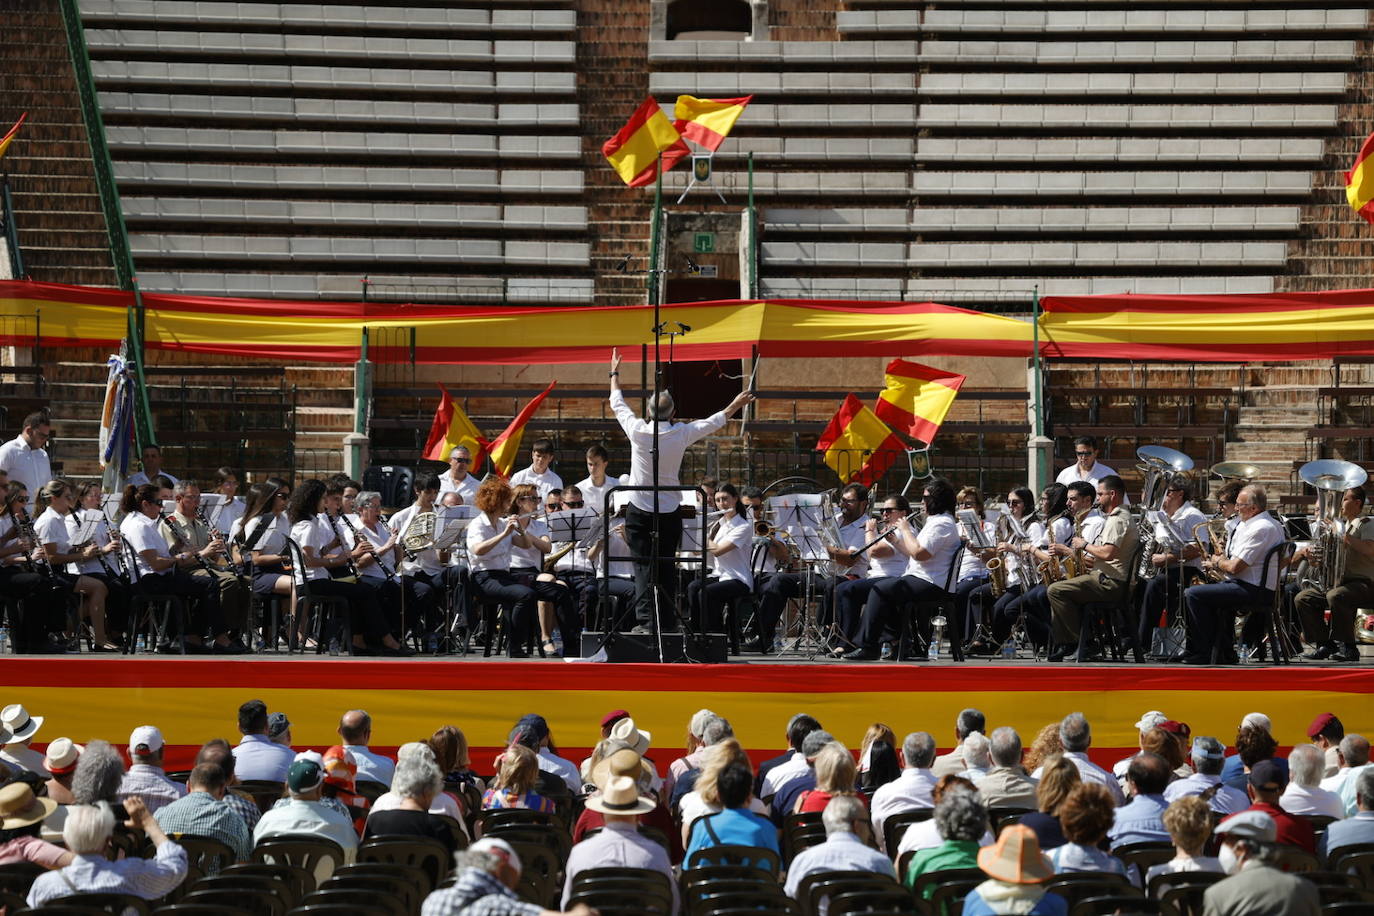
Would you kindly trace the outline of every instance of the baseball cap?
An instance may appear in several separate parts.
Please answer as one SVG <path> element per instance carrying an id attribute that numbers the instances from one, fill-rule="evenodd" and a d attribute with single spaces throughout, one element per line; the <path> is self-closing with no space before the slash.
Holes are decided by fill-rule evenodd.
<path id="1" fill-rule="evenodd" d="M 512 738 L 518 733 L 523 733 L 537 742 L 541 742 L 549 736 L 549 728 L 546 720 L 538 714 L 526 714 L 518 720 L 512 732 Z"/>
<path id="2" fill-rule="evenodd" d="M 324 778 L 324 770 L 320 762 L 306 758 L 301 758 L 294 761 L 289 769 L 287 777 L 287 785 L 292 792 L 301 793 L 310 791 L 320 786 Z"/>
<path id="3" fill-rule="evenodd" d="M 1280 766 L 1273 760 L 1263 760 L 1258 762 L 1252 767 L 1248 778 L 1249 784 L 1255 788 L 1270 791 L 1280 791 L 1286 788 L 1288 781 L 1287 777 Z"/>
<path id="4" fill-rule="evenodd" d="M 602 719 L 600 724 L 603 729 L 608 727 L 621 720 L 629 717 L 629 713 L 625 710 L 621 709 L 617 709 L 606 714 Z"/>
<path id="5" fill-rule="evenodd" d="M 1328 712 L 1324 712 L 1315 717 L 1313 721 L 1308 726 L 1306 734 L 1309 739 L 1315 738 L 1334 721 L 1338 721 L 1337 717 L 1332 713 Z"/>
<path id="6" fill-rule="evenodd" d="M 1159 725 L 1168 719 L 1162 711 L 1152 710 L 1143 714 L 1140 719 L 1135 725 L 1135 729 L 1142 732 Z"/>
<path id="7" fill-rule="evenodd" d="M 1157 723 L 1157 727 L 1176 737 L 1187 736 L 1188 730 L 1186 724 L 1173 720 L 1166 720 Z"/>
<path id="8" fill-rule="evenodd" d="M 1253 712 L 1248 714 L 1242 719 L 1241 728 L 1245 727 L 1258 728 L 1272 734 L 1272 723 L 1268 716 L 1259 712 Z"/>
<path id="9" fill-rule="evenodd" d="M 1214 834 L 1256 839 L 1265 842 L 1274 842 L 1277 834 L 1276 823 L 1271 816 L 1261 811 L 1253 810 L 1245 810 L 1230 817 L 1216 827 Z"/>
<path id="10" fill-rule="evenodd" d="M 132 731 L 129 741 L 129 753 L 144 756 L 155 753 L 164 746 L 164 740 L 162 734 L 156 726 L 139 726 Z"/>
<path id="11" fill-rule="evenodd" d="M 1217 739 L 1206 736 L 1199 736 L 1193 740 L 1191 752 L 1192 758 L 1203 759 L 1222 759 L 1225 755 L 1225 749 Z"/>
<path id="12" fill-rule="evenodd" d="M 484 837 L 470 844 L 467 848 L 469 852 L 478 852 L 490 854 L 495 856 L 511 867 L 518 873 L 522 872 L 523 868 L 520 858 L 514 849 L 503 840 L 492 837 Z"/>
<path id="13" fill-rule="evenodd" d="M 267 730 L 269 737 L 276 738 L 290 728 L 291 723 L 285 713 L 278 712 L 270 714 L 268 718 L 268 726 Z"/>

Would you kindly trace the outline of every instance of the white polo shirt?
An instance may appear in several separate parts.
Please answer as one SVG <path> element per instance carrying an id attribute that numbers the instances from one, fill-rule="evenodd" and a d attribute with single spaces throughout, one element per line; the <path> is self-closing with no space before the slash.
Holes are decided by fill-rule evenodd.
<path id="1" fill-rule="evenodd" d="M 1265 582 L 1259 581 L 1268 551 L 1284 540 L 1284 533 L 1281 525 L 1266 510 L 1257 513 L 1248 520 L 1240 522 L 1232 536 L 1228 539 L 1227 558 L 1240 558 L 1248 564 L 1244 572 L 1232 578 L 1271 590 L 1276 589 L 1279 574 L 1278 563 L 1271 563 Z"/>
<path id="2" fill-rule="evenodd" d="M 120 524 L 120 534 L 136 555 L 139 576 L 170 574 L 171 569 L 157 571 L 153 570 L 144 557 L 144 551 L 152 550 L 159 556 L 168 558 L 172 556 L 160 532 L 158 519 L 148 517 L 140 512 L 130 512 Z"/>
<path id="3" fill-rule="evenodd" d="M 912 576 L 932 583 L 943 589 L 948 580 L 950 568 L 962 540 L 959 528 L 953 515 L 945 513 L 928 517 L 916 538 L 920 546 L 932 555 L 928 560 L 919 560 L 913 557 L 909 558 L 904 575 Z"/>
<path id="4" fill-rule="evenodd" d="M 734 545 L 733 549 L 723 554 L 711 557 L 712 566 L 721 580 L 739 581 L 752 588 L 753 584 L 753 574 L 750 566 L 753 526 L 749 520 L 737 514 L 731 519 L 722 519 L 720 529 L 715 538 L 716 543 L 729 543 Z"/>
<path id="5" fill-rule="evenodd" d="M 522 484 L 530 484 L 536 486 L 541 501 L 545 499 L 552 490 L 563 488 L 562 478 L 550 468 L 541 474 L 535 472 L 532 466 L 521 470 L 512 475 L 509 481 L 512 488 Z"/>
<path id="6" fill-rule="evenodd" d="M 463 480 L 455 482 L 452 477 L 451 469 L 439 475 L 440 483 L 440 495 L 451 492 L 459 493 L 463 501 L 463 505 L 473 505 L 480 482 L 474 474 L 470 473 L 465 474 Z"/>
<path id="7" fill-rule="evenodd" d="M 31 448 L 21 435 L 0 446 L 0 468 L 6 472 L 10 480 L 24 483 L 28 493 L 27 510 L 32 514 L 39 489 L 52 479 L 51 464 L 46 450 L 39 448 Z"/>
<path id="8" fill-rule="evenodd" d="M 503 519 L 493 517 L 484 511 L 473 519 L 466 530 L 466 539 L 469 561 L 469 569 L 474 573 L 482 571 L 508 571 L 511 567 L 511 536 L 504 537 L 484 555 L 477 555 L 476 547 L 505 529 L 506 525 Z"/>

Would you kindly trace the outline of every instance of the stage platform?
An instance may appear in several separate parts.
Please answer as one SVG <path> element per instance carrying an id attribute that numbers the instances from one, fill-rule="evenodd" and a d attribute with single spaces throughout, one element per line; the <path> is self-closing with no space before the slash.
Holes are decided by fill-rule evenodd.
<path id="1" fill-rule="evenodd" d="M 459 726 L 469 738 L 475 770 L 486 773 L 519 715 L 537 711 L 548 719 L 561 754 L 580 761 L 599 737 L 599 720 L 609 710 L 626 708 L 653 737 L 654 756 L 661 766 L 680 754 L 689 717 L 704 706 L 726 717 L 756 760 L 782 752 L 786 719 L 801 710 L 816 716 L 839 740 L 856 749 L 869 723 L 884 722 L 901 735 L 918 729 L 931 732 L 944 752 L 953 742 L 953 721 L 960 708 L 973 705 L 987 713 L 989 726 L 1014 725 L 1028 745 L 1041 726 L 1075 710 L 1086 714 L 1094 726 L 1093 758 L 1108 764 L 1134 751 L 1138 739 L 1133 722 L 1151 708 L 1188 723 L 1194 735 L 1214 735 L 1230 746 L 1240 719 L 1251 710 L 1269 714 L 1284 748 L 1305 741 L 1305 727 L 1317 712 L 1334 711 L 1350 731 L 1374 736 L 1374 669 L 1366 666 L 1188 668 L 1175 665 L 1051 665 L 1028 662 L 941 664 L 847 663 L 764 660 L 715 665 L 603 664 L 549 660 L 511 661 L 475 658 L 360 659 L 298 656 L 238 657 L 6 657 L 0 665 L 0 703 L 23 703 L 31 714 L 46 717 L 35 747 L 64 735 L 80 742 L 100 737 L 123 749 L 134 726 L 159 725 L 169 745 L 168 767 L 185 767 L 202 741 L 218 736 L 237 743 L 236 710 L 241 702 L 256 697 L 289 716 L 295 747 L 322 749 L 337 742 L 337 717 L 348 708 L 365 708 L 374 718 L 373 748 L 388 748 L 427 737 L 444 724 Z"/>

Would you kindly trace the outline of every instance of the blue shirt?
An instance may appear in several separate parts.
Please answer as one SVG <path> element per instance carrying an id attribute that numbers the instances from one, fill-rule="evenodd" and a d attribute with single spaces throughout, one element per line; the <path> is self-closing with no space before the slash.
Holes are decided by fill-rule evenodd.
<path id="1" fill-rule="evenodd" d="M 738 845 L 762 847 L 780 854 L 776 829 L 770 821 L 746 809 L 737 808 L 698 818 L 693 824 L 684 862 L 690 861 L 692 854 L 700 849 L 708 849 L 717 845 Z M 707 828 L 708 823 L 718 839 L 713 839 Z"/>
<path id="2" fill-rule="evenodd" d="M 1169 807 L 1162 794 L 1138 795 L 1125 805 L 1116 809 L 1114 822 L 1108 833 L 1109 844 L 1114 848 L 1129 844 L 1148 842 L 1173 842 L 1162 821 L 1162 814 Z"/>
<path id="3" fill-rule="evenodd" d="M 824 871 L 868 872 L 882 874 L 896 879 L 893 863 L 888 857 L 863 843 L 853 832 L 841 831 L 828 835 L 824 843 L 805 849 L 796 855 L 787 871 L 786 896 L 795 898 L 803 880 L 811 874 Z M 827 901 L 821 901 L 824 909 Z"/>
<path id="4" fill-rule="evenodd" d="M 1248 775 L 1238 754 L 1226 758 L 1221 775 L 1222 783 L 1244 792 L 1248 784 Z M 1288 762 L 1286 758 L 1280 757 L 1273 757 L 1273 762 L 1279 766 L 1284 774 L 1285 780 L 1289 778 Z"/>
<path id="5" fill-rule="evenodd" d="M 234 763 L 234 775 L 241 781 L 261 781 L 284 782 L 288 771 L 295 757 L 295 753 L 290 747 L 272 742 L 266 735 L 244 735 L 239 744 L 233 749 Z"/>
<path id="6" fill-rule="evenodd" d="M 394 775 L 395 765 L 394 761 L 382 755 L 372 752 L 365 746 L 343 745 L 345 749 L 351 752 L 355 760 L 357 767 L 356 780 L 369 780 L 390 786 Z"/>

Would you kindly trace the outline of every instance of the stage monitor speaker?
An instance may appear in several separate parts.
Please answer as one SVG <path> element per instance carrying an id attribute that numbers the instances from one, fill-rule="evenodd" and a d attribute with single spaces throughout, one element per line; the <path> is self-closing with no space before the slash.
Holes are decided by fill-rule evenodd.
<path id="1" fill-rule="evenodd" d="M 684 634 L 679 632 L 662 634 L 663 663 L 702 663 L 719 664 L 728 662 L 727 640 L 724 633 L 698 634 L 691 640 L 691 647 L 684 651 Z M 614 635 L 605 648 L 605 661 L 616 663 L 659 663 L 658 637 L 654 635 L 632 635 L 623 633 Z M 584 631 L 581 642 L 583 658 L 591 658 L 601 644 L 604 634 L 599 632 Z"/>

